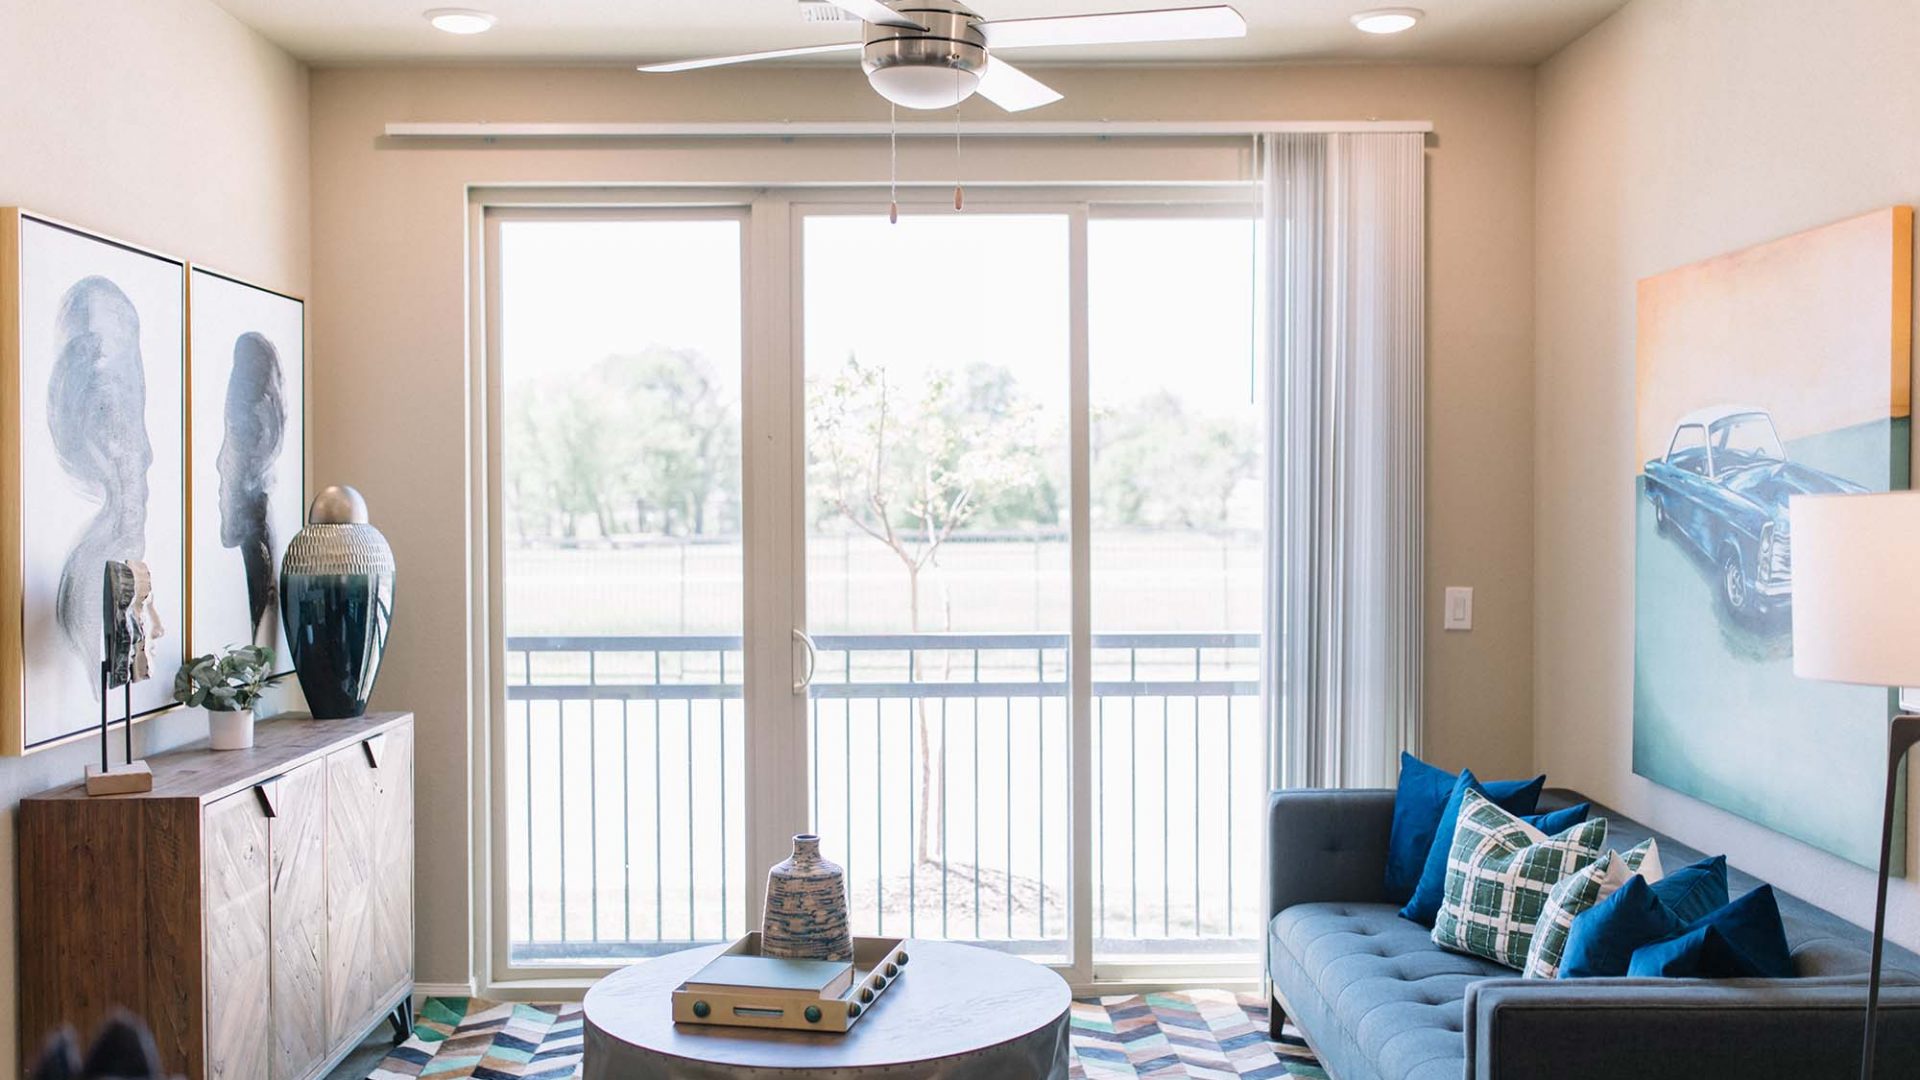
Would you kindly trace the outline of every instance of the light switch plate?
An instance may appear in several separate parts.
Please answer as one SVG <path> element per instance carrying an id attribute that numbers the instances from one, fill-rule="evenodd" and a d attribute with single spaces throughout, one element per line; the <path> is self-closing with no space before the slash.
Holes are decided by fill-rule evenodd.
<path id="1" fill-rule="evenodd" d="M 1469 587 L 1448 587 L 1445 591 L 1444 629 L 1448 631 L 1471 631 L 1473 622 L 1473 589 Z"/>

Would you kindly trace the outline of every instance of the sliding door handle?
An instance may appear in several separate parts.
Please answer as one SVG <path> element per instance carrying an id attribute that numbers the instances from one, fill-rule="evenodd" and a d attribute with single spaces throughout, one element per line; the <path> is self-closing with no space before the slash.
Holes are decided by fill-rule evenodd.
<path id="1" fill-rule="evenodd" d="M 792 632 L 793 638 L 804 647 L 806 659 L 803 678 L 793 684 L 793 690 L 796 695 L 804 693 L 813 681 L 817 662 L 817 653 L 815 643 L 808 633 L 795 627 Z"/>

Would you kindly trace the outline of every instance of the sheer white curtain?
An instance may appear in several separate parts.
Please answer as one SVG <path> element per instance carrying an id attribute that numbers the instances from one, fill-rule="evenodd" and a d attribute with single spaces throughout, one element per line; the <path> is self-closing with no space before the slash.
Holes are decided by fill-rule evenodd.
<path id="1" fill-rule="evenodd" d="M 1275 774 L 1282 786 L 1379 786 L 1393 783 L 1400 749 L 1419 750 L 1422 705 L 1424 472 L 1424 136 L 1417 134 L 1332 133 L 1266 135 L 1259 146 L 1265 186 L 1266 311 L 1270 433 L 1267 685 L 1277 736 Z"/>

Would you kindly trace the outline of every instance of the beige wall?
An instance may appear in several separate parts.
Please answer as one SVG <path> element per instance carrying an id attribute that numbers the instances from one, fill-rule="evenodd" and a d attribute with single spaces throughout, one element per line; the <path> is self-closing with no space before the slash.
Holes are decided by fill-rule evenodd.
<path id="1" fill-rule="evenodd" d="M 1909 61 L 1920 52 L 1920 23 L 1909 0 L 1749 0 L 1734 19 L 1721 0 L 1638 0 L 1543 66 L 1539 74 L 1535 415 L 1535 761 L 1558 783 L 1570 784 L 1801 895 L 1862 922 L 1871 919 L 1871 873 L 1634 776 L 1631 768 L 1633 520 L 1635 281 L 1650 274 L 1890 205 L 1920 200 L 1920 74 Z M 1920 888 L 1896 883 L 1891 935 L 1908 946 L 1920 947 Z"/>
<path id="2" fill-rule="evenodd" d="M 624 70 L 572 69 L 326 69 L 313 73 L 314 313 L 316 480 L 360 485 L 402 564 L 395 634 L 379 690 L 382 705 L 419 711 L 419 977 L 426 982 L 464 981 L 469 971 L 467 823 L 471 805 L 468 747 L 468 369 L 466 184 L 481 182 L 627 182 L 694 178 L 771 181 L 884 177 L 885 156 L 877 143 L 397 147 L 380 138 L 386 121 L 622 121 L 732 119 L 884 119 L 884 110 L 851 70 L 758 70 L 651 80 Z M 1431 157 L 1429 578 L 1435 627 L 1443 585 L 1477 586 L 1476 631 L 1429 637 L 1428 752 L 1442 761 L 1511 776 L 1531 763 L 1531 359 L 1533 86 L 1526 68 L 1327 67 L 1063 69 L 1046 73 L 1068 98 L 1045 119 L 1431 119 L 1436 129 Z M 1032 168 L 1008 148 L 976 147 L 967 173 L 974 181 Z M 1106 168 L 1093 143 L 1078 151 L 1090 170 Z M 1178 150 L 1167 149 L 1155 167 L 1178 169 Z"/>
<path id="3" fill-rule="evenodd" d="M 299 294 L 309 287 L 307 77 L 304 68 L 205 0 L 0 0 L 0 205 L 19 205 Z M 22 795 L 78 780 L 94 749 L 83 745 L 0 762 L 0 983 L 0 1077 L 13 1076 L 23 1046 L 30 1050 L 43 1033 L 16 1033 L 13 806 Z M 149 751 L 205 735 L 204 717 L 183 714 L 158 721 L 145 740 Z"/>

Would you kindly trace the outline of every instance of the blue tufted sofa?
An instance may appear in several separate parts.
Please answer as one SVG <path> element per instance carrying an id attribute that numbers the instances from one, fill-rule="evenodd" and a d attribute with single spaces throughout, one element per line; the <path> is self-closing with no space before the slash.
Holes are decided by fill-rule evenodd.
<path id="1" fill-rule="evenodd" d="M 1399 917 L 1382 892 L 1394 793 L 1386 790 L 1304 790 L 1273 793 L 1269 813 L 1270 887 L 1268 962 L 1276 1037 L 1284 1015 L 1296 1021 L 1334 1080 L 1757 1080 L 1857 1080 L 1869 933 L 1803 900 L 1778 894 L 1790 944 L 1802 978 L 1791 980 L 1522 979 L 1510 969 L 1438 948 L 1426 929 Z M 1920 983 L 1904 972 L 1920 970 L 1920 957 L 1889 945 L 1890 988 L 1883 993 L 1878 1077 L 1920 1077 Z M 1593 813 L 1609 818 L 1609 845 L 1624 849 L 1654 834 L 1666 866 L 1678 868 L 1701 854 L 1597 804 Z M 1584 800 L 1572 791 L 1548 791 L 1542 811 Z M 1736 897 L 1760 882 L 1733 870 L 1729 886 Z"/>

